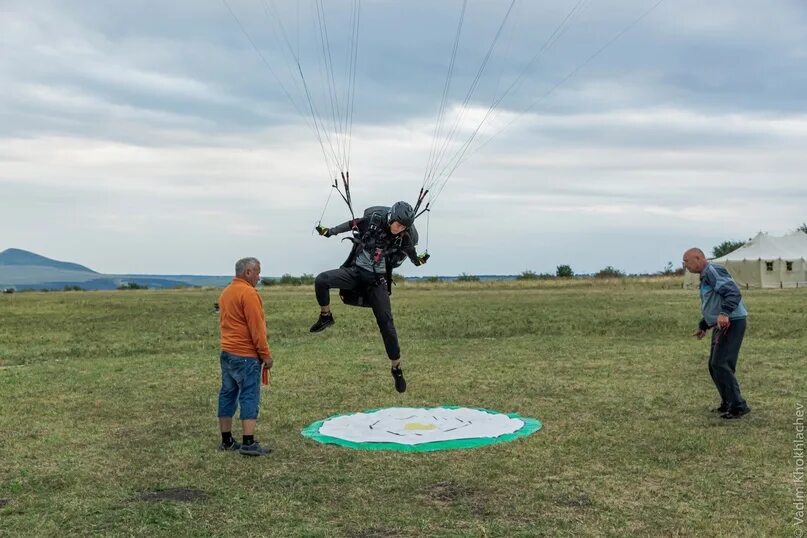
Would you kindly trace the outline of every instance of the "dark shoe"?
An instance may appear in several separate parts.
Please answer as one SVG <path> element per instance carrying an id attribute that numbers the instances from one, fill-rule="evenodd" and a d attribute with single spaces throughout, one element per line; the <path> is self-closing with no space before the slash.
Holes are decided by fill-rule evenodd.
<path id="1" fill-rule="evenodd" d="M 391 368 L 391 373 L 394 379 L 395 388 L 398 393 L 402 393 L 406 391 L 406 382 L 403 375 L 402 369 L 399 367 L 397 368 Z"/>
<path id="2" fill-rule="evenodd" d="M 233 439 L 230 444 L 220 443 L 218 447 L 218 450 L 223 451 L 235 451 L 240 449 L 242 445 Z"/>
<path id="3" fill-rule="evenodd" d="M 242 445 L 240 448 L 239 453 L 246 456 L 261 456 L 269 454 L 271 452 L 271 448 L 262 448 L 258 442 L 254 442 L 249 445 Z"/>
<path id="4" fill-rule="evenodd" d="M 743 407 L 731 408 L 725 413 L 721 415 L 721 418 L 726 419 L 738 419 L 747 414 L 752 410 L 746 406 Z"/>
<path id="5" fill-rule="evenodd" d="M 721 414 L 727 413 L 729 410 L 729 406 L 726 402 L 722 402 L 719 407 L 712 409 L 711 412 Z"/>
<path id="6" fill-rule="evenodd" d="M 318 319 L 316 323 L 311 326 L 310 332 L 320 332 L 324 330 L 335 323 L 334 319 L 332 314 L 326 315 L 321 314 Z"/>

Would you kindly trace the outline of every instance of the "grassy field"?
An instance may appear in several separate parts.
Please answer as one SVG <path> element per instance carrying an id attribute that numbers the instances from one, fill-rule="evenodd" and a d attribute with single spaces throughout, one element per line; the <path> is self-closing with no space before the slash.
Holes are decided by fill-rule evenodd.
<path id="1" fill-rule="evenodd" d="M 216 400 L 218 387 L 217 318 L 212 309 L 218 290 L 38 293 L 0 295 L 0 536 L 350 536 L 354 537 L 465 536 L 796 536 L 792 454 L 796 405 L 807 405 L 807 290 L 746 291 L 751 319 L 739 366 L 739 379 L 753 413 L 739 421 L 722 421 L 708 411 L 719 402 L 706 368 L 707 344 L 689 337 L 699 317 L 697 293 L 678 289 L 675 280 L 554 283 L 408 284 L 396 288 L 393 303 L 410 389 L 402 396 L 394 392 L 380 338 L 369 310 L 335 306 L 336 326 L 317 336 L 307 332 L 317 313 L 312 289 L 283 287 L 262 289 L 276 363 L 271 387 L 264 392 L 257 438 L 275 448 L 270 457 L 250 459 L 217 451 Z M 301 427 L 329 415 L 392 405 L 429 406 L 444 404 L 484 407 L 541 419 L 545 428 L 530 437 L 510 443 L 469 450 L 423 453 L 367 452 L 317 444 L 300 436 Z"/>

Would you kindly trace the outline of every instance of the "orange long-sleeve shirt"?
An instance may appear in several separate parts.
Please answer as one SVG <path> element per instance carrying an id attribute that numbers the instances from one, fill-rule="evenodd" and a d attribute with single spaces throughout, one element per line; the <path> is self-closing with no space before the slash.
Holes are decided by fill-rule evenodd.
<path id="1" fill-rule="evenodd" d="M 237 276 L 224 290 L 219 298 L 221 346 L 221 350 L 238 356 L 265 358 L 269 357 L 270 353 L 267 337 L 265 319 L 262 300 L 256 289 L 249 282 Z"/>

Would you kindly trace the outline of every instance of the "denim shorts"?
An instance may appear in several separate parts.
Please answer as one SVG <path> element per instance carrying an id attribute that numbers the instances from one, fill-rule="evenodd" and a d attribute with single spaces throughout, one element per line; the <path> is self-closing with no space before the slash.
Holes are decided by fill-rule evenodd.
<path id="1" fill-rule="evenodd" d="M 252 420 L 257 419 L 259 410 L 261 374 L 262 363 L 259 359 L 252 357 L 244 357 L 235 355 L 222 351 L 220 357 L 222 383 L 219 395 L 218 412 L 218 417 L 233 417 L 237 407 L 240 406 L 240 420 Z"/>

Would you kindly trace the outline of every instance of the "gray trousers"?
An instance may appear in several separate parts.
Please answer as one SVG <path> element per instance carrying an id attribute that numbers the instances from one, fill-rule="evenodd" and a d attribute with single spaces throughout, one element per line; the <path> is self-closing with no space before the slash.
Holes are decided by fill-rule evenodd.
<path id="1" fill-rule="evenodd" d="M 709 371 L 713 381 L 720 395 L 722 402 L 733 408 L 742 408 L 746 406 L 746 402 L 741 397 L 740 388 L 735 375 L 738 357 L 746 329 L 746 319 L 738 319 L 730 321 L 730 326 L 724 330 L 718 330 L 716 326 L 713 331 L 709 361 Z"/>
<path id="2" fill-rule="evenodd" d="M 389 360 L 396 360 L 400 358 L 400 351 L 397 334 L 393 319 L 389 294 L 384 276 L 375 274 L 353 266 L 353 267 L 335 269 L 321 273 L 315 278 L 315 290 L 319 306 L 326 306 L 330 304 L 329 289 L 336 288 L 353 291 L 363 294 L 372 308 Z"/>

